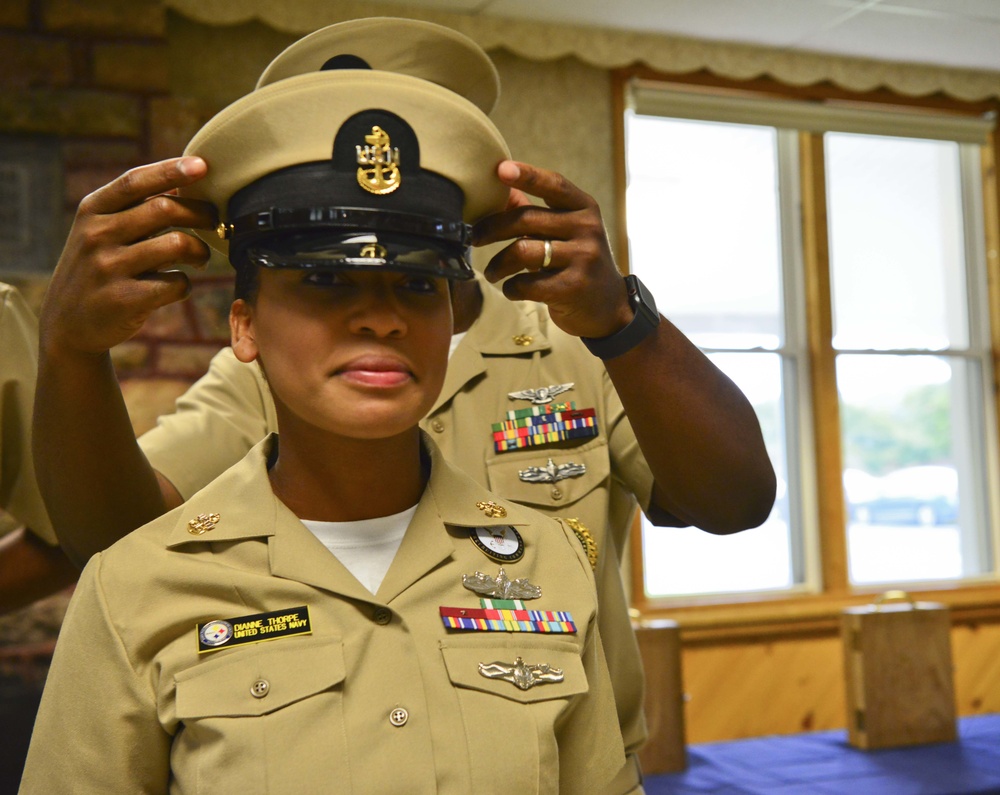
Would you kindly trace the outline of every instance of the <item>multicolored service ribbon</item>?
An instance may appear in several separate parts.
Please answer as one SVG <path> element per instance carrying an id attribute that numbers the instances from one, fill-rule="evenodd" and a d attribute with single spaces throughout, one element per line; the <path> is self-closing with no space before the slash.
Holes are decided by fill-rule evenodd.
<path id="1" fill-rule="evenodd" d="M 462 630 L 548 633 L 573 633 L 577 631 L 570 612 L 564 611 L 553 611 L 497 608 L 462 608 L 440 606 L 439 611 L 446 628 Z"/>
<path id="2" fill-rule="evenodd" d="M 593 437 L 599 435 L 595 408 L 576 408 L 575 402 L 518 409 L 507 412 L 505 421 L 492 424 L 495 451 L 502 452 L 548 444 L 570 439 Z"/>

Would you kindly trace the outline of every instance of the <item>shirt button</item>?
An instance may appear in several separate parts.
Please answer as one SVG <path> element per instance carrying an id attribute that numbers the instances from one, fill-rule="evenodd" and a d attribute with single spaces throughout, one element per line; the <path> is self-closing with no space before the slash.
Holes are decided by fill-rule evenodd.
<path id="1" fill-rule="evenodd" d="M 269 682 L 264 679 L 259 679 L 251 685 L 250 692 L 252 696 L 259 699 L 265 697 L 269 691 Z"/>
<path id="2" fill-rule="evenodd" d="M 375 622 L 380 625 L 385 625 L 391 622 L 392 616 L 392 612 L 390 609 L 383 607 L 379 607 L 374 611 L 373 616 Z"/>
<path id="3" fill-rule="evenodd" d="M 443 422 L 439 419 L 434 419 L 431 423 L 431 429 L 437 433 L 441 433 L 445 430 L 445 426 Z"/>
<path id="4" fill-rule="evenodd" d="M 396 727 L 402 727 L 408 722 L 408 713 L 406 709 L 402 708 L 397 708 L 392 710 L 389 716 L 390 723 Z"/>
<path id="5" fill-rule="evenodd" d="M 562 499 L 563 495 L 562 491 L 557 487 L 553 487 L 551 491 L 551 495 L 552 499 L 557 501 Z"/>

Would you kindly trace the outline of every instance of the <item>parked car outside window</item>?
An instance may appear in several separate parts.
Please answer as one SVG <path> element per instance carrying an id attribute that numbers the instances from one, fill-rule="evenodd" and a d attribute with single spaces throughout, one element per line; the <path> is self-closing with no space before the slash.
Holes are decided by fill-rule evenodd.
<path id="1" fill-rule="evenodd" d="M 881 477 L 875 477 L 860 470 L 845 470 L 844 483 L 848 504 L 848 513 L 851 521 L 864 524 L 907 525 L 954 525 L 958 519 L 958 476 L 954 467 L 939 465 L 919 465 L 895 470 Z"/>

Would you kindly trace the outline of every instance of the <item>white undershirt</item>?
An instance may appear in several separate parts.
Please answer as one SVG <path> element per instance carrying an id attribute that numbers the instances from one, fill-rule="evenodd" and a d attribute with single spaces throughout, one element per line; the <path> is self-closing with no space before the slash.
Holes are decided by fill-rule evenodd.
<path id="1" fill-rule="evenodd" d="M 343 565 L 372 593 L 376 593 L 388 570 L 416 510 L 416 505 L 402 512 L 388 516 L 352 522 L 333 522 L 309 520 L 300 520 Z"/>
<path id="2" fill-rule="evenodd" d="M 372 594 L 376 593 L 388 570 L 417 507 L 415 504 L 411 509 L 393 515 L 354 522 L 331 522 L 311 520 L 300 520 Z M 461 332 L 452 335 L 449 351 L 449 359 L 467 333 Z"/>

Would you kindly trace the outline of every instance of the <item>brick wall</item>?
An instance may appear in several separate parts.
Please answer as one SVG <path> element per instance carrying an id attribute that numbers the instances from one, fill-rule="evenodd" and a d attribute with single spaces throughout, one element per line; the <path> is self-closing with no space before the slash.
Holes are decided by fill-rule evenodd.
<path id="1" fill-rule="evenodd" d="M 0 135 L 56 142 L 63 173 L 59 246 L 69 229 L 79 200 L 130 168 L 181 153 L 186 142 L 215 109 L 170 95 L 165 12 L 156 0 L 1 0 L 0 5 Z M 227 263 L 221 262 L 200 271 L 189 270 L 194 285 L 189 300 L 156 311 L 138 335 L 112 352 L 136 432 L 147 429 L 206 368 L 209 358 L 229 340 L 227 316 L 233 287 Z M 53 641 L 66 608 L 68 593 L 61 593 L 22 611 L 0 617 L 0 713 L 10 719 L 0 766 L 0 792 L 15 790 L 34 711 Z M 37 312 L 49 277 L 14 271 L 9 263 L 0 262 L 0 280 L 17 285 Z"/>
<path id="2" fill-rule="evenodd" d="M 180 154 L 187 141 L 215 109 L 171 95 L 165 12 L 157 0 L 4 0 L 0 5 L 0 136 L 41 137 L 58 143 L 63 173 L 61 235 L 65 238 L 80 199 L 130 168 Z M 232 289 L 228 266 L 223 263 L 198 272 L 188 268 L 194 286 L 189 300 L 156 312 L 137 337 L 112 351 L 136 430 L 144 431 L 205 368 L 212 354 L 229 341 L 227 318 Z M 0 261 L 0 279 L 17 285 L 35 308 L 39 307 L 48 278 L 13 272 Z"/>

